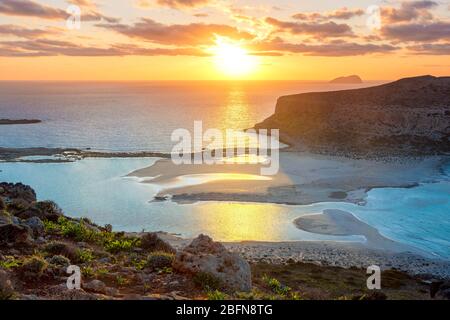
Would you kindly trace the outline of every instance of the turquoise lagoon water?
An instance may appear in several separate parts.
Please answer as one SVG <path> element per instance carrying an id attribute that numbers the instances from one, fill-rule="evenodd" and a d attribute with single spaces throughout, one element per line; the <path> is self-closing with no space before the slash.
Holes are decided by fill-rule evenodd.
<path id="1" fill-rule="evenodd" d="M 350 211 L 361 220 L 375 227 L 384 235 L 394 240 L 417 247 L 441 258 L 450 259 L 450 181 L 447 174 L 443 174 L 440 182 L 423 184 L 414 188 L 385 188 L 375 189 L 369 192 L 366 205 L 362 206 L 346 203 L 319 203 L 302 206 L 294 206 L 267 204 L 206 202 L 182 205 L 169 202 L 149 202 L 158 191 L 157 185 L 139 183 L 137 179 L 125 177 L 131 171 L 153 164 L 156 159 L 144 158 L 136 159 L 90 159 L 69 163 L 0 163 L 0 181 L 21 182 L 34 186 L 39 200 L 51 199 L 56 201 L 68 215 L 76 217 L 88 217 L 100 224 L 111 223 L 116 230 L 135 231 L 147 230 L 156 231 L 161 230 L 191 237 L 201 233 L 206 233 L 219 240 L 259 240 L 272 241 L 295 240 L 319 240 L 362 241 L 361 236 L 339 237 L 318 235 L 298 230 L 293 223 L 293 219 L 306 214 L 319 213 L 326 209 L 338 209 Z"/>

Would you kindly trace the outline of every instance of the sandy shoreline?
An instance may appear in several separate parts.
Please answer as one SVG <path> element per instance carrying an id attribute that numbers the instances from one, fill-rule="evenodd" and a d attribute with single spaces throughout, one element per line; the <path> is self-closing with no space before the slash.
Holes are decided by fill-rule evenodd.
<path id="1" fill-rule="evenodd" d="M 400 270 L 412 275 L 420 275 L 426 278 L 441 278 L 450 279 L 450 261 L 446 261 L 435 258 L 425 257 L 419 254 L 411 252 L 397 252 L 389 250 L 373 249 L 364 244 L 355 242 L 319 241 L 299 241 L 277 242 L 243 241 L 239 242 L 222 242 L 230 251 L 238 253 L 247 260 L 251 262 L 264 262 L 276 264 L 281 264 L 293 262 L 304 262 L 327 266 L 334 266 L 346 268 L 366 268 L 372 265 L 377 265 L 383 270 L 395 269 Z M 189 244 L 192 239 L 187 239 L 165 233 L 160 233 L 160 237 L 167 241 L 176 248 L 180 249 Z"/>
<path id="2" fill-rule="evenodd" d="M 321 214 L 307 215 L 297 218 L 294 222 L 299 229 L 309 232 L 328 235 L 360 235 L 365 237 L 366 241 L 364 245 L 368 248 L 379 250 L 386 250 L 394 252 L 409 252 L 431 257 L 432 256 L 414 247 L 399 243 L 382 236 L 377 229 L 359 220 L 352 214 L 345 211 L 333 209 L 327 209 Z"/>
<path id="3" fill-rule="evenodd" d="M 442 173 L 438 170 L 444 158 L 436 156 L 419 159 L 408 159 L 408 161 L 383 161 L 353 159 L 293 152 L 280 152 L 280 169 L 278 173 L 266 180 L 226 180 L 210 181 L 199 184 L 187 185 L 179 183 L 182 176 L 195 175 L 224 174 L 259 175 L 261 165 L 257 164 L 219 165 L 174 165 L 170 159 L 161 159 L 152 166 L 134 171 L 127 176 L 142 178 L 146 183 L 158 185 L 162 189 L 157 196 L 159 197 L 170 196 L 174 202 L 185 203 L 200 201 L 227 201 L 256 202 L 300 205 L 331 201 L 336 202 L 341 201 L 362 204 L 368 190 L 381 187 L 411 187 L 423 182 L 427 182 L 436 178 Z"/>

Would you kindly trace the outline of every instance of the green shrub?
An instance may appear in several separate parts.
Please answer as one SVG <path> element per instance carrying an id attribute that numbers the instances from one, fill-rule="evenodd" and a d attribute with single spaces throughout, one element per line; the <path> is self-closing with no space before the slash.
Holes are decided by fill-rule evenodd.
<path id="1" fill-rule="evenodd" d="M 77 262 L 81 263 L 85 263 L 90 262 L 94 259 L 94 256 L 92 250 L 88 249 L 78 249 L 77 252 Z"/>
<path id="2" fill-rule="evenodd" d="M 208 300 L 226 300 L 228 299 L 228 295 L 218 290 L 213 290 L 215 291 L 209 291 L 207 292 L 207 296 Z"/>
<path id="3" fill-rule="evenodd" d="M 54 255 L 54 256 L 50 258 L 49 263 L 53 265 L 59 266 L 66 267 L 70 265 L 70 260 L 66 257 L 62 255 Z"/>
<path id="4" fill-rule="evenodd" d="M 135 238 L 121 238 L 123 239 L 118 238 L 120 239 L 109 240 L 105 242 L 104 246 L 105 250 L 111 253 L 117 253 L 121 251 L 129 251 L 138 246 L 139 244 L 139 239 Z"/>
<path id="5" fill-rule="evenodd" d="M 146 267 L 155 270 L 166 268 L 170 268 L 172 265 L 174 259 L 174 255 L 170 253 L 159 251 L 150 254 L 147 259 Z"/>
<path id="6" fill-rule="evenodd" d="M 266 286 L 276 294 L 283 296 L 286 296 L 291 290 L 291 288 L 287 286 L 283 286 L 277 279 L 268 277 L 267 275 L 264 275 L 262 279 Z"/>
<path id="7" fill-rule="evenodd" d="M 122 276 L 118 275 L 116 278 L 116 281 L 119 286 L 124 286 L 129 283 L 129 280 Z"/>
<path id="8" fill-rule="evenodd" d="M 205 272 L 198 272 L 198 273 L 194 275 L 193 280 L 194 284 L 206 290 L 218 290 L 222 288 L 223 284 L 222 280 L 212 274 Z"/>
<path id="9" fill-rule="evenodd" d="M 92 278 L 95 274 L 95 273 L 94 269 L 90 266 L 85 266 L 81 268 L 81 272 L 84 277 L 88 278 Z"/>
<path id="10" fill-rule="evenodd" d="M 6 269 L 10 269 L 18 267 L 21 265 L 21 262 L 18 260 L 13 256 L 7 256 L 6 255 L 5 260 L 0 261 L 0 268 Z"/>
<path id="11" fill-rule="evenodd" d="M 38 256 L 33 256 L 25 260 L 20 268 L 24 276 L 29 277 L 38 277 L 42 276 L 44 272 L 47 268 L 48 264 L 42 257 Z"/>
<path id="12" fill-rule="evenodd" d="M 91 226 L 89 220 L 84 218 L 79 221 L 71 221 L 64 217 L 60 217 L 56 222 L 48 221 L 44 221 L 45 230 L 48 233 L 60 235 L 64 237 L 78 241 L 96 244 L 104 247 L 109 253 L 117 253 L 121 251 L 128 251 L 140 245 L 140 240 L 137 238 L 129 238 L 122 235 L 106 231 L 100 231 Z"/>

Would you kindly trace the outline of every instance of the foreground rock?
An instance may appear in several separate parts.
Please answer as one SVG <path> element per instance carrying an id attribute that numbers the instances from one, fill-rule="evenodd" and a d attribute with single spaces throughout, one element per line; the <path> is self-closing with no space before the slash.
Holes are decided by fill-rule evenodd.
<path id="1" fill-rule="evenodd" d="M 0 244 L 9 244 L 7 243 L 16 244 L 24 244 L 29 243 L 31 231 L 26 226 L 13 224 L 6 224 L 0 225 Z"/>
<path id="2" fill-rule="evenodd" d="M 409 155 L 442 154 L 450 151 L 450 77 L 423 76 L 414 78 L 403 79 L 376 87 L 329 92 L 308 93 L 279 97 L 274 115 L 255 126 L 259 129 L 280 129 L 280 138 L 296 149 L 329 154 L 360 155 Z"/>
<path id="3" fill-rule="evenodd" d="M 200 235 L 181 251 L 177 253 L 173 266 L 175 270 L 182 272 L 194 274 L 204 273 L 209 274 L 221 280 L 223 285 L 228 289 L 247 292 L 252 289 L 251 278 L 251 273 L 250 264 L 235 253 L 232 253 L 226 250 L 222 244 L 215 242 L 209 237 L 205 235 Z"/>

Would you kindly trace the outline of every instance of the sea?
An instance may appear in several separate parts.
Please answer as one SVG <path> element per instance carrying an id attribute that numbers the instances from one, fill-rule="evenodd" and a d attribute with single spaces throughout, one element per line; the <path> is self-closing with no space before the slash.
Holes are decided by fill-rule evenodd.
<path id="1" fill-rule="evenodd" d="M 111 224 L 115 230 L 134 231 L 165 231 L 188 237 L 204 233 L 222 241 L 256 240 L 265 241 L 365 241 L 362 236 L 334 236 L 313 234 L 297 229 L 292 222 L 302 215 L 320 213 L 326 209 L 339 209 L 351 212 L 359 219 L 378 229 L 381 234 L 393 240 L 419 248 L 440 259 L 450 260 L 450 165 L 443 166 L 440 179 L 411 188 L 377 188 L 369 191 L 365 205 L 329 202 L 300 206 L 294 206 L 265 203 L 221 202 L 202 202 L 190 204 L 178 204 L 170 201 L 158 202 L 151 201 L 158 191 L 158 187 L 127 176 L 130 172 L 153 164 L 157 158 L 109 158 L 105 159 L 87 159 L 66 163 L 0 162 L 0 181 L 27 183 L 35 189 L 40 200 L 51 199 L 58 203 L 68 216 L 87 217 L 99 224 Z M 170 152 L 174 143 L 170 140 L 173 130 L 181 128 L 193 130 L 194 121 L 203 121 L 203 128 L 232 129 L 247 129 L 274 113 L 278 96 L 305 92 L 341 90 L 375 85 L 383 82 L 368 82 L 358 85 L 334 85 L 323 82 L 290 81 L 209 81 L 177 82 L 0 82 L 0 118 L 19 119 L 39 119 L 43 122 L 37 124 L 0 126 L 0 147 L 41 147 L 86 148 L 103 151 L 147 151 Z"/>

